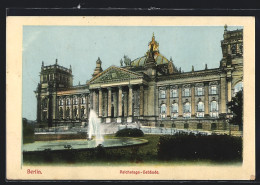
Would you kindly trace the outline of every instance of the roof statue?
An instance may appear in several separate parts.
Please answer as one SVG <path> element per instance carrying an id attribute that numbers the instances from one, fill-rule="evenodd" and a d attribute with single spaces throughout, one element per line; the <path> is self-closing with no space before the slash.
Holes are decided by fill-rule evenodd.
<path id="1" fill-rule="evenodd" d="M 131 62 L 131 60 L 128 56 L 124 55 L 124 62 L 125 66 L 130 66 Z"/>

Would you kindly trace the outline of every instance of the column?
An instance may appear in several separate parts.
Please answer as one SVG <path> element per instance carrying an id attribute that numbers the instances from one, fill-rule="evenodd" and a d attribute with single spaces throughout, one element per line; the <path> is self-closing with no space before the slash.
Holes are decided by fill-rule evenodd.
<path id="1" fill-rule="evenodd" d="M 195 88 L 193 83 L 191 86 L 191 116 L 194 117 L 195 117 Z"/>
<path id="2" fill-rule="evenodd" d="M 78 112 L 78 118 L 81 119 L 81 103 L 83 96 L 80 97 L 79 95 L 78 100 L 78 108 L 77 106 Z"/>
<path id="3" fill-rule="evenodd" d="M 182 88 L 180 84 L 178 91 L 179 95 L 178 100 L 178 117 L 182 117 L 183 113 L 183 109 L 182 106 L 183 108 L 182 99 Z"/>
<path id="4" fill-rule="evenodd" d="M 118 115 L 117 122 L 120 123 L 121 123 L 122 111 L 122 88 L 123 87 L 119 86 L 118 97 Z"/>
<path id="5" fill-rule="evenodd" d="M 89 114 L 89 94 L 85 95 L 85 112 L 86 116 L 84 117 L 88 118 Z"/>
<path id="6" fill-rule="evenodd" d="M 132 122 L 132 117 L 133 113 L 132 109 L 133 110 L 132 104 L 134 103 L 132 103 L 133 97 L 133 92 L 132 85 L 129 85 L 128 101 L 128 115 L 127 122 Z"/>
<path id="7" fill-rule="evenodd" d="M 227 79 L 227 94 L 228 102 L 231 101 L 232 97 L 232 93 L 231 82 L 231 77 L 230 77 L 228 78 Z"/>
<path id="8" fill-rule="evenodd" d="M 73 97 L 70 97 L 70 119 L 73 119 Z"/>
<path id="9" fill-rule="evenodd" d="M 94 90 L 92 93 L 92 109 L 96 112 L 97 112 L 96 107 L 96 93 Z"/>
<path id="10" fill-rule="evenodd" d="M 39 95 L 38 94 L 36 95 L 37 99 L 37 122 L 40 122 L 41 120 L 41 111 L 42 113 L 41 108 L 41 99 Z"/>
<path id="11" fill-rule="evenodd" d="M 209 84 L 210 83 L 206 82 L 204 84 L 204 109 L 205 117 L 209 117 Z"/>
<path id="12" fill-rule="evenodd" d="M 108 89 L 108 107 L 107 111 L 108 117 L 111 117 L 111 101 L 112 91 L 110 87 Z"/>
<path id="13" fill-rule="evenodd" d="M 111 105 L 112 107 L 111 103 L 112 91 L 110 86 L 108 89 L 108 97 L 107 95 L 108 99 L 107 110 L 107 115 L 108 117 L 106 119 L 106 123 L 110 123 L 111 121 Z"/>
<path id="14" fill-rule="evenodd" d="M 119 93 L 115 92 L 112 94 L 113 98 L 114 112 L 114 117 L 118 117 L 118 94 Z"/>
<path id="15" fill-rule="evenodd" d="M 63 97 L 63 119 L 66 119 L 66 97 Z"/>
<path id="16" fill-rule="evenodd" d="M 124 94 L 124 101 L 123 99 L 124 103 L 124 117 L 127 117 L 128 113 L 128 94 L 126 91 Z"/>
<path id="17" fill-rule="evenodd" d="M 143 116 L 144 108 L 144 89 L 143 85 L 140 85 L 140 106 L 139 111 L 140 111 L 139 115 L 142 116 Z"/>
<path id="18" fill-rule="evenodd" d="M 220 93 L 221 99 L 221 114 L 225 114 L 226 112 L 226 78 L 223 74 L 221 77 L 220 91 L 222 92 Z"/>
<path id="19" fill-rule="evenodd" d="M 99 104 L 98 109 L 98 113 L 99 117 L 102 117 L 102 90 L 103 89 L 99 88 L 99 98 L 98 102 Z"/>
<path id="20" fill-rule="evenodd" d="M 166 98 L 167 112 L 167 117 L 170 117 L 170 87 L 167 87 L 166 92 Z"/>

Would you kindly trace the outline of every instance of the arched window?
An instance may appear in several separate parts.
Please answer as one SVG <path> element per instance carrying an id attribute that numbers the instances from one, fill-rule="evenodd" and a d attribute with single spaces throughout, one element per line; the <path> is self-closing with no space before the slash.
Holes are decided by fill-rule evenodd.
<path id="1" fill-rule="evenodd" d="M 42 104 L 43 109 L 46 108 L 47 108 L 48 101 L 47 98 L 44 98 Z"/>
<path id="2" fill-rule="evenodd" d="M 177 118 L 178 116 L 178 104 L 177 103 L 173 103 L 171 107 L 171 118 Z"/>
<path id="3" fill-rule="evenodd" d="M 79 98 L 75 97 L 73 99 L 73 104 L 76 105 L 78 104 L 78 99 Z"/>
<path id="4" fill-rule="evenodd" d="M 160 98 L 166 98 L 166 91 L 164 90 L 160 90 Z"/>
<path id="5" fill-rule="evenodd" d="M 171 89 L 171 94 L 170 92 L 171 97 L 177 97 L 177 89 Z"/>
<path id="6" fill-rule="evenodd" d="M 59 116 L 61 120 L 63 117 L 63 108 L 61 106 L 59 110 Z"/>
<path id="7" fill-rule="evenodd" d="M 66 112 L 66 118 L 69 118 L 70 116 L 70 109 L 71 108 L 67 107 Z"/>
<path id="8" fill-rule="evenodd" d="M 191 104 L 188 102 L 186 102 L 183 107 L 183 117 L 186 118 L 190 118 L 191 116 Z"/>
<path id="9" fill-rule="evenodd" d="M 204 117 L 204 104 L 201 100 L 199 103 L 198 101 L 197 108 L 197 117 Z"/>
<path id="10" fill-rule="evenodd" d="M 70 105 L 70 100 L 69 97 L 66 101 L 66 105 Z"/>
<path id="11" fill-rule="evenodd" d="M 166 104 L 162 104 L 160 108 L 161 118 L 164 119 L 166 118 Z"/>
<path id="12" fill-rule="evenodd" d="M 172 104 L 171 108 L 171 112 L 174 113 L 178 113 L 178 105 L 179 104 L 176 103 Z"/>
<path id="13" fill-rule="evenodd" d="M 197 111 L 200 112 L 204 112 L 204 104 L 201 100 L 199 103 L 198 101 L 197 107 Z"/>
<path id="14" fill-rule="evenodd" d="M 191 106 L 189 102 L 187 102 L 185 103 L 183 108 L 184 108 L 183 112 L 186 113 L 190 113 L 191 111 Z"/>
<path id="15" fill-rule="evenodd" d="M 63 104 L 63 100 L 61 98 L 59 101 L 59 105 L 62 106 Z"/>
<path id="16" fill-rule="evenodd" d="M 234 87 L 234 91 L 233 96 L 235 96 L 237 92 L 241 91 L 242 89 L 243 91 L 243 82 L 241 81 L 237 83 Z"/>
<path id="17" fill-rule="evenodd" d="M 77 117 L 77 107 L 74 107 L 74 117 Z"/>
<path id="18" fill-rule="evenodd" d="M 86 100 L 85 97 L 82 97 L 81 100 L 81 104 L 85 104 L 86 103 L 85 100 Z"/>
<path id="19" fill-rule="evenodd" d="M 211 100 L 210 107 L 210 111 L 211 117 L 218 117 L 218 105 L 217 101 L 213 100 L 212 102 Z"/>
<path id="20" fill-rule="evenodd" d="M 43 75 L 43 81 L 46 82 L 47 80 L 47 75 Z"/>
<path id="21" fill-rule="evenodd" d="M 211 112 L 215 112 L 218 111 L 218 105 L 216 101 L 212 101 L 211 104 L 210 109 L 211 107 Z"/>
<path id="22" fill-rule="evenodd" d="M 161 107 L 161 113 L 166 113 L 166 104 L 162 104 Z"/>
<path id="23" fill-rule="evenodd" d="M 81 118 L 83 118 L 85 113 L 85 107 L 83 105 L 81 108 Z"/>

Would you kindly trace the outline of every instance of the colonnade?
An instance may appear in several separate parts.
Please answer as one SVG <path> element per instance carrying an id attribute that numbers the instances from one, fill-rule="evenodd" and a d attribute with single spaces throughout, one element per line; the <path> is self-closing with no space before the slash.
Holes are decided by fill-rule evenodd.
<path id="1" fill-rule="evenodd" d="M 119 123 L 123 121 L 123 117 L 127 122 L 132 122 L 133 114 L 133 99 L 134 101 L 133 94 L 133 88 L 139 88 L 139 93 L 140 91 L 139 98 L 140 96 L 139 112 L 139 116 L 143 116 L 144 112 L 144 87 L 142 84 L 138 85 L 134 85 L 134 87 L 132 84 L 125 86 L 119 86 L 103 88 L 90 89 L 90 93 L 92 97 L 91 104 L 91 108 L 95 110 L 100 118 L 105 118 L 106 122 L 108 123 L 112 121 L 111 118 L 116 118 L 116 121 Z M 112 113 L 113 110 L 113 115 Z"/>

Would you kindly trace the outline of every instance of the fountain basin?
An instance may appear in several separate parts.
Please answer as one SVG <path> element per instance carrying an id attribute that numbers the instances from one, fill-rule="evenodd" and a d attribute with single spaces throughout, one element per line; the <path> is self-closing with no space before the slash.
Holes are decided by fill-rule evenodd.
<path id="1" fill-rule="evenodd" d="M 78 140 L 63 140 L 43 141 L 37 141 L 33 143 L 24 144 L 23 147 L 23 152 L 26 153 L 39 152 L 48 151 L 48 152 L 52 151 L 56 151 L 77 150 L 88 150 L 95 149 L 100 142 L 97 140 L 89 140 L 82 139 Z M 126 147 L 140 145 L 146 144 L 149 142 L 148 141 L 144 139 L 134 138 L 116 138 L 114 139 L 105 139 L 102 143 L 103 147 L 108 148 L 113 148 Z"/>

